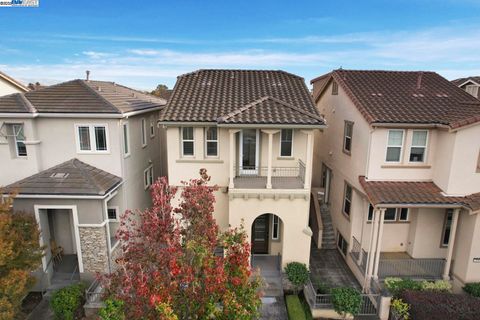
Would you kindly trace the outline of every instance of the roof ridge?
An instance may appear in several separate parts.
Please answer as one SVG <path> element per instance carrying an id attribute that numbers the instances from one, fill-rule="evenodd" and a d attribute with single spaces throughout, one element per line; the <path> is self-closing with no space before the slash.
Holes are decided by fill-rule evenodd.
<path id="1" fill-rule="evenodd" d="M 102 189 L 105 189 L 96 182 L 98 181 L 93 180 L 87 173 L 82 166 L 84 166 L 96 169 L 98 168 L 91 166 L 88 164 L 83 162 L 76 158 L 74 158 L 70 160 L 73 166 L 82 172 L 82 176 L 98 189 L 102 191 L 102 195 L 106 193 L 104 192 L 107 191 Z M 77 165 L 76 161 L 77 162 L 81 164 L 81 166 Z"/>
<path id="2" fill-rule="evenodd" d="M 122 111 L 96 91 L 84 82 L 84 80 L 79 79 L 71 81 L 77 81 L 88 90 L 93 93 L 96 97 L 100 98 L 101 100 L 105 102 L 119 113 L 122 114 Z"/>
<path id="3" fill-rule="evenodd" d="M 37 113 L 38 111 L 34 105 L 25 97 L 24 93 L 18 93 L 18 97 L 20 97 L 20 99 L 25 106 L 28 110 L 29 112 L 33 113 Z"/>
<path id="4" fill-rule="evenodd" d="M 274 72 L 283 73 L 289 76 L 304 80 L 304 78 L 300 76 L 281 69 L 273 70 L 275 69 L 245 69 L 237 68 L 239 69 L 231 68 L 202 68 L 204 69 L 199 69 L 186 73 L 182 74 L 176 77 L 178 78 L 195 74 L 202 72 L 209 71 L 214 71 L 235 72 Z"/>

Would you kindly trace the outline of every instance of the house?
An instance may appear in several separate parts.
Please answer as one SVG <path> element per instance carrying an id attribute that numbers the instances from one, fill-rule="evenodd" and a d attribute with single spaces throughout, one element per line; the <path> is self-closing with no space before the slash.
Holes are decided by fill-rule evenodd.
<path id="1" fill-rule="evenodd" d="M 480 89 L 479 91 L 480 83 L 480 76 L 471 76 L 473 77 L 460 78 L 452 81 L 454 84 L 463 89 L 469 93 L 473 96 L 477 98 L 480 98 Z"/>
<path id="2" fill-rule="evenodd" d="M 117 245 L 115 233 L 119 225 L 119 215 L 128 209 L 141 209 L 151 206 L 149 187 L 156 177 L 167 173 L 162 166 L 163 146 L 163 131 L 156 126 L 160 111 L 166 104 L 165 100 L 111 82 L 84 80 L 73 80 L 37 90 L 0 97 L 0 154 L 1 164 L 0 185 L 6 186 L 4 192 L 18 192 L 13 204 L 15 210 L 30 212 L 35 215 L 41 229 L 41 243 L 48 246 L 39 275 L 43 279 L 39 284 L 45 287 L 59 279 L 71 279 L 79 276 L 83 280 L 90 280 L 96 272 L 104 272 L 113 268 Z"/>
<path id="3" fill-rule="evenodd" d="M 6 95 L 8 94 L 25 92 L 29 91 L 28 87 L 24 86 L 22 83 L 15 79 L 0 71 L 0 96 Z"/>
<path id="4" fill-rule="evenodd" d="M 451 279 L 456 291 L 467 282 L 480 281 L 480 101 L 434 72 L 359 71 L 338 69 L 312 80 L 314 100 L 319 111 L 330 125 L 316 136 L 315 145 L 313 185 L 325 188 L 324 202 L 328 204 L 336 234 L 337 246 L 356 277 L 367 288 L 389 276 L 425 279 Z"/>
<path id="5" fill-rule="evenodd" d="M 325 127 L 324 121 L 317 111 L 303 78 L 283 71 L 239 70 L 199 70 L 178 77 L 173 93 L 161 117 L 161 124 L 165 127 L 168 147 L 168 173 L 170 185 L 181 186 L 181 181 L 198 177 L 200 168 L 205 168 L 211 177 L 211 185 L 218 185 L 214 216 L 221 229 L 243 225 L 251 241 L 253 255 L 266 255 L 284 265 L 290 261 L 309 262 L 311 231 L 308 224 L 314 132 Z"/>

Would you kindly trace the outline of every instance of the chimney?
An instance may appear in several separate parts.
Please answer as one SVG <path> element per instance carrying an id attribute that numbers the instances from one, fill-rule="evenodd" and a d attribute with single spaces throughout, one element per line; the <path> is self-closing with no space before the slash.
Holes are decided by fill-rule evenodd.
<path id="1" fill-rule="evenodd" d="M 86 70 L 86 81 L 89 81 L 90 71 L 88 70 Z"/>
<path id="2" fill-rule="evenodd" d="M 419 72 L 418 74 L 417 81 L 416 89 L 419 90 L 417 89 L 421 89 L 422 81 L 423 72 Z"/>

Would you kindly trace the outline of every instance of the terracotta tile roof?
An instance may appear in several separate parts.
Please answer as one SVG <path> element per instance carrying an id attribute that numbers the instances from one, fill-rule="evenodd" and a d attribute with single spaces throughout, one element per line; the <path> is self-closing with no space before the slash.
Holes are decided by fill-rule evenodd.
<path id="1" fill-rule="evenodd" d="M 480 193 L 473 194 L 465 197 L 459 196 L 445 196 L 442 191 L 435 183 L 431 182 L 405 181 L 367 181 L 364 176 L 360 176 L 359 181 L 366 193 L 372 205 L 390 204 L 407 205 L 448 205 L 465 207 L 475 211 L 480 209 Z"/>
<path id="2" fill-rule="evenodd" d="M 480 101 L 476 99 L 446 79 L 434 72 L 412 71 L 368 71 L 339 69 L 332 71 L 329 75 L 329 82 L 333 79 L 342 87 L 355 105 L 369 123 L 407 123 L 449 125 L 452 129 L 480 121 Z M 312 84 L 321 80 L 321 87 L 326 88 L 323 76 L 312 80 Z M 324 91 L 316 93 L 316 100 L 320 97 Z"/>
<path id="3" fill-rule="evenodd" d="M 33 108 L 28 112 L 49 113 L 105 113 L 120 114 L 133 111 L 137 111 L 151 108 L 162 107 L 166 104 L 165 100 L 112 82 L 77 80 L 73 80 L 66 82 L 25 93 L 14 94 L 15 97 L 8 96 L 0 97 L 0 112 L 26 112 L 24 101 L 27 101 Z"/>
<path id="4" fill-rule="evenodd" d="M 5 187 L 5 192 L 17 191 L 21 195 L 73 195 L 96 196 L 103 196 L 114 187 L 118 185 L 122 180 L 121 178 L 97 168 L 89 165 L 75 158 L 21 180 L 11 184 Z"/>
<path id="5" fill-rule="evenodd" d="M 324 125 L 324 121 L 318 113 L 303 78 L 283 71 L 253 70 L 200 70 L 178 77 L 173 93 L 162 116 L 162 122 L 213 122 L 253 124 L 289 124 L 312 125 Z"/>

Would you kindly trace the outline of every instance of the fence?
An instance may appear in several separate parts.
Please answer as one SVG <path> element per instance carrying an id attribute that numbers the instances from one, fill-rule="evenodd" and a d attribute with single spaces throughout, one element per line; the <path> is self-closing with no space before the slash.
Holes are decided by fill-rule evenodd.
<path id="1" fill-rule="evenodd" d="M 446 262 L 445 259 L 380 259 L 378 274 L 380 278 L 391 277 L 404 277 L 415 278 L 432 279 L 441 278 L 443 273 L 444 267 Z"/>
<path id="2" fill-rule="evenodd" d="M 367 252 L 362 249 L 361 246 L 360 242 L 354 237 L 353 236 L 352 243 L 352 249 L 350 253 L 355 263 L 364 274 L 366 270 L 367 255 Z"/>

